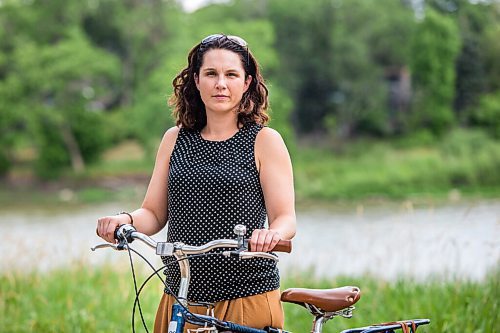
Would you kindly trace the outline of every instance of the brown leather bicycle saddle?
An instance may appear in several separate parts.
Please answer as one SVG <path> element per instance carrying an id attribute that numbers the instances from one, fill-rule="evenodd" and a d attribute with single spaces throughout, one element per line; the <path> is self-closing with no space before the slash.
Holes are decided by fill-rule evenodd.
<path id="1" fill-rule="evenodd" d="M 291 288 L 284 291 L 281 296 L 281 301 L 295 303 L 304 306 L 306 303 L 317 307 L 324 311 L 329 312 L 338 311 L 353 305 L 359 300 L 361 295 L 359 287 L 348 286 L 330 289 L 315 289 Z"/>

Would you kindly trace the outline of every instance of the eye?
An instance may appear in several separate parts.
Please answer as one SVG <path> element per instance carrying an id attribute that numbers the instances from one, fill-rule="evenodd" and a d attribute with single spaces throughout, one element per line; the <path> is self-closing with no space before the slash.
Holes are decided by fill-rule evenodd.
<path id="1" fill-rule="evenodd" d="M 206 72 L 206 76 L 212 77 L 216 75 L 216 73 L 212 71 L 208 71 L 210 72 Z"/>

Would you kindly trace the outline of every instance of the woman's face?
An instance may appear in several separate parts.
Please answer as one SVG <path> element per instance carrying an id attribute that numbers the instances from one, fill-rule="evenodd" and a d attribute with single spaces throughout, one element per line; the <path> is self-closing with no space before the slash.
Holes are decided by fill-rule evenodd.
<path id="1" fill-rule="evenodd" d="M 200 92 L 201 98 L 205 105 L 206 112 L 228 113 L 233 112 L 237 109 L 244 93 L 247 91 L 251 81 L 251 76 L 245 77 L 245 72 L 239 56 L 237 53 L 224 49 L 211 49 L 204 54 L 202 65 L 200 69 L 199 75 L 195 75 L 196 86 Z"/>

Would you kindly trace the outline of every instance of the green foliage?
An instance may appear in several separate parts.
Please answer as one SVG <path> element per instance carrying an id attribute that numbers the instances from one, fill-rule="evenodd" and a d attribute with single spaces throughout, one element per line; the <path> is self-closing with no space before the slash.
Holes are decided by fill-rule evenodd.
<path id="1" fill-rule="evenodd" d="M 456 63 L 456 86 L 455 109 L 458 113 L 470 107 L 476 107 L 480 96 L 487 91 L 491 74 L 486 71 L 485 53 L 492 46 L 481 45 L 481 40 L 485 34 L 485 30 L 494 25 L 494 19 L 490 7 L 479 4 L 474 5 L 468 1 L 460 1 L 458 8 L 457 18 L 462 42 L 462 46 L 461 51 Z"/>
<path id="2" fill-rule="evenodd" d="M 470 120 L 473 125 L 480 126 L 487 129 L 495 138 L 500 138 L 500 91 L 495 94 L 491 94 L 482 96 L 476 108 L 469 111 L 471 120 Z"/>
<path id="3" fill-rule="evenodd" d="M 500 291 L 498 283 L 499 271 L 493 271 L 483 282 L 462 281 L 441 281 L 437 279 L 430 279 L 424 282 L 417 282 L 410 279 L 402 279 L 392 282 L 381 281 L 368 277 L 355 278 L 347 277 L 340 277 L 332 279 L 313 279 L 303 276 L 299 276 L 287 279 L 284 283 L 286 288 L 298 286 L 302 287 L 323 289 L 349 285 L 355 285 L 361 288 L 362 297 L 356 304 L 356 309 L 352 318 L 348 320 L 337 317 L 325 324 L 323 332 L 339 332 L 344 329 L 397 320 L 417 318 L 430 318 L 431 324 L 419 327 L 418 332 L 485 332 L 492 333 L 496 331 L 496 314 L 500 305 L 498 298 Z M 285 303 L 284 307 L 286 315 L 285 320 L 286 329 L 295 332 L 305 332 L 311 329 L 311 318 L 307 310 L 297 305 Z"/>
<path id="4" fill-rule="evenodd" d="M 500 80 L 497 79 L 500 77 L 500 43 L 498 43 L 498 36 L 500 36 L 500 17 L 495 22 L 486 28 L 480 39 L 480 47 L 482 51 L 482 58 L 484 62 L 485 69 L 485 73 L 488 83 L 488 90 L 492 92 L 500 90 Z"/>
<path id="5" fill-rule="evenodd" d="M 92 163 L 98 160 L 105 149 L 109 147 L 113 134 L 109 132 L 103 119 L 103 113 L 98 111 L 78 110 L 71 114 L 70 122 L 72 125 L 72 131 L 74 132 L 75 138 L 78 143 L 83 159 L 88 163 Z"/>
<path id="6" fill-rule="evenodd" d="M 55 125 L 42 119 L 41 119 L 38 127 L 39 131 L 37 134 L 38 157 L 34 166 L 36 175 L 43 179 L 54 179 L 58 177 L 64 169 L 70 167 L 70 158 L 58 129 Z"/>
<path id="7" fill-rule="evenodd" d="M 370 54 L 370 47 L 367 42 L 363 42 L 363 34 L 360 30 L 366 31 L 363 26 L 362 30 L 357 20 L 364 21 L 368 15 L 351 15 L 351 6 L 345 5 L 337 12 L 337 19 L 339 30 L 334 30 L 334 46 L 335 60 L 333 65 L 337 79 L 337 88 L 334 99 L 335 103 L 334 112 L 337 125 L 336 132 L 338 136 L 343 137 L 355 136 L 356 132 L 362 132 L 370 134 L 379 134 L 384 131 L 383 124 L 388 124 L 386 111 L 384 107 L 387 93 L 386 87 L 382 84 L 382 69 L 375 65 Z M 359 38 L 350 38 L 351 34 L 360 34 Z M 348 36 L 343 29 L 350 31 Z M 356 4 L 350 2 L 354 8 Z M 363 93 L 370 90 L 370 94 Z"/>
<path id="8" fill-rule="evenodd" d="M 477 105 L 478 99 L 485 90 L 486 86 L 486 80 L 487 76 L 485 75 L 480 51 L 479 44 L 474 38 L 465 38 L 463 44 L 461 52 L 456 64 L 456 72 L 457 76 L 456 85 L 455 107 L 457 111 L 461 111 L 469 107 Z"/>
<path id="9" fill-rule="evenodd" d="M 46 332 L 129 332 L 134 293 L 130 274 L 127 269 L 89 267 L 76 265 L 72 268 L 43 273 L 31 273 L 25 274 L 6 272 L 0 273 L 0 324 L 2 331 L 11 333 Z M 497 326 L 496 315 L 499 309 L 498 271 L 494 271 L 482 282 L 428 280 L 420 283 L 407 278 L 391 282 L 380 281 L 370 277 L 341 277 L 329 279 L 316 279 L 306 274 L 287 277 L 282 283 L 282 290 L 291 287 L 318 288 L 331 288 L 347 285 L 358 285 L 362 291 L 362 296 L 356 305 L 353 318 L 348 320 L 337 317 L 325 324 L 323 332 L 338 332 L 344 329 L 364 326 L 375 323 L 414 318 L 431 318 L 431 325 L 420 327 L 419 332 L 475 332 L 494 333 Z M 293 332 L 307 332 L 311 329 L 312 318 L 306 309 L 298 305 L 285 303 L 285 328 Z M 141 292 L 141 305 L 147 325 L 151 330 L 162 289 L 156 278 Z M 136 316 L 136 330 L 141 330 L 140 318 Z M 139 284 L 146 275 L 139 272 Z"/>
<path id="10" fill-rule="evenodd" d="M 32 127 L 36 128 L 33 132 L 37 138 L 36 145 L 38 152 L 38 158 L 35 164 L 35 171 L 38 176 L 43 179 L 55 179 L 59 177 L 63 171 L 72 165 L 72 160 L 75 156 L 70 154 L 78 154 L 85 162 L 90 163 L 97 161 L 101 154 L 109 145 L 111 141 L 111 136 L 108 132 L 105 123 L 102 119 L 103 115 L 99 112 L 75 109 L 68 115 L 67 122 L 62 122 L 60 117 L 54 117 L 51 113 L 55 110 L 51 109 L 45 109 L 37 111 L 36 124 Z M 78 147 L 71 147 L 73 139 Z M 70 138 L 64 136 L 70 135 Z"/>
<path id="11" fill-rule="evenodd" d="M 385 1 L 382 4 L 364 1 L 322 1 L 316 2 L 294 1 L 275 1 L 270 4 L 270 18 L 272 18 L 279 42 L 276 46 L 284 69 L 278 72 L 278 83 L 290 91 L 295 103 L 294 111 L 295 127 L 301 132 L 317 132 L 324 129 L 341 137 L 348 137 L 362 134 L 385 135 L 393 131 L 390 118 L 395 118 L 387 108 L 388 88 L 386 72 L 398 72 L 407 64 L 410 54 L 409 41 L 414 25 L 413 15 L 410 8 L 399 2 Z M 331 129 L 327 127 L 334 123 L 337 128 Z M 311 30 L 315 33 L 303 33 Z"/>
<path id="12" fill-rule="evenodd" d="M 424 19 L 418 26 L 413 46 L 412 71 L 415 85 L 417 90 L 415 98 L 414 113 L 414 120 L 418 127 L 427 127 L 435 133 L 440 134 L 454 123 L 454 117 L 452 106 L 455 88 L 455 62 L 460 46 L 460 41 L 456 24 L 453 19 L 433 10 L 428 10 Z"/>
<path id="13" fill-rule="evenodd" d="M 1 150 L 0 151 L 0 177 L 2 177 L 6 175 L 11 166 L 11 163 L 7 156 L 6 152 Z"/>
<path id="14" fill-rule="evenodd" d="M 109 269 L 96 269 L 75 265 L 74 269 L 54 271 L 48 274 L 34 273 L 23 275 L 16 273 L 2 274 L 0 278 L 1 283 L 0 290 L 0 325 L 5 332 L 130 332 L 130 321 L 134 297 L 129 273 L 120 274 Z M 161 291 L 156 282 L 146 288 L 141 304 L 147 321 L 151 327 Z M 137 324 L 136 329 L 141 329 L 140 319 L 136 319 Z"/>
<path id="15" fill-rule="evenodd" d="M 24 102 L 31 108 L 28 128 L 35 138 L 35 144 L 39 149 L 38 154 L 39 160 L 35 166 L 38 175 L 44 178 L 56 178 L 62 170 L 70 165 L 74 166 L 75 158 L 81 158 L 87 162 L 95 161 L 103 149 L 107 147 L 109 140 L 107 140 L 108 133 L 103 127 L 101 110 L 109 94 L 109 85 L 116 81 L 117 65 L 116 59 L 91 46 L 82 34 L 77 30 L 70 30 L 67 38 L 60 41 L 55 45 L 39 47 L 35 44 L 27 42 L 17 48 L 13 70 L 5 82 L 7 86 L 18 83 L 14 76 L 20 72 L 20 88 L 29 93 Z M 76 145 L 72 145 L 72 141 L 76 141 Z"/>
<path id="16" fill-rule="evenodd" d="M 5 85 L 1 80 L 0 83 L 0 177 L 6 175 L 11 167 L 13 162 L 10 157 L 14 146 L 20 135 L 19 133 L 21 129 L 23 116 L 18 113 L 23 111 L 21 110 L 16 110 L 9 101 L 9 94 Z"/>
<path id="17" fill-rule="evenodd" d="M 436 144 L 436 139 L 427 132 L 423 131 L 413 137 L 394 143 L 385 141 L 374 142 L 363 140 L 348 144 L 340 151 L 334 151 L 319 147 L 315 149 L 298 150 L 294 160 L 296 194 L 298 199 L 320 199 L 327 200 L 375 197 L 406 198 L 415 195 L 446 195 L 450 189 L 454 188 L 467 193 L 498 187 L 500 183 L 499 173 L 495 170 L 500 170 L 500 144 L 480 131 L 455 130 L 442 136 L 440 144 Z M 422 140 L 428 141 L 425 146 L 418 142 Z"/>
<path id="18" fill-rule="evenodd" d="M 280 133 L 284 140 L 287 146 L 289 151 L 292 156 L 295 154 L 296 139 L 290 120 L 293 104 L 290 97 L 282 90 L 272 84 L 269 84 L 270 96 L 269 96 L 271 108 L 270 116 L 271 120 L 269 125 Z"/>
<path id="19" fill-rule="evenodd" d="M 391 125 L 396 121 L 397 113 L 405 110 L 390 110 L 388 101 L 391 75 L 400 75 L 402 70 L 409 60 L 410 50 L 409 41 L 415 26 L 412 11 L 400 2 L 388 1 L 371 2 L 363 1 L 343 1 L 335 11 L 335 19 L 332 34 L 333 42 L 333 77 L 336 82 L 336 90 L 331 98 L 334 102 L 333 113 L 337 127 L 335 131 L 339 137 L 351 137 L 361 135 L 372 135 L 381 136 L 389 134 L 395 130 Z"/>
<path id="20" fill-rule="evenodd" d="M 277 82 L 290 92 L 294 99 L 296 119 L 295 126 L 299 131 L 308 132 L 322 129 L 322 119 L 332 108 L 331 95 L 335 87 L 335 83 L 332 79 L 332 38 L 334 7 L 333 2 L 324 0 L 318 1 L 279 0 L 269 3 L 269 16 L 276 32 L 276 46 L 281 64 Z M 303 33 L 307 31 L 315 33 Z"/>
<path id="21" fill-rule="evenodd" d="M 474 187 L 483 185 L 486 186 L 500 183 L 500 174 L 496 171 L 500 169 L 500 148 L 497 142 L 493 141 L 483 131 L 472 131 L 454 130 L 440 143 L 439 148 L 443 161 L 447 167 L 447 172 L 450 183 L 454 186 L 469 186 Z"/>
<path id="22" fill-rule="evenodd" d="M 409 1 L 319 0 L 238 0 L 210 4 L 192 13 L 184 13 L 176 0 L 128 1 L 103 0 L 97 1 L 3 1 L 0 7 L 0 175 L 17 169 L 16 152 L 21 144 L 34 146 L 38 173 L 59 173 L 71 166 L 78 174 L 79 159 L 86 165 L 97 161 L 104 148 L 123 139 L 138 139 L 151 158 L 163 132 L 173 124 L 166 101 L 172 91 L 171 80 L 184 67 L 189 49 L 208 34 L 223 33 L 240 35 L 245 38 L 262 66 L 265 78 L 271 83 L 273 126 L 281 132 L 291 150 L 295 151 L 294 134 L 318 136 L 344 141 L 364 137 L 387 137 L 404 134 L 414 141 L 424 132 L 431 131 L 431 136 L 442 134 L 460 120 L 462 125 L 484 127 L 497 136 L 495 96 L 500 89 L 499 6 L 494 2 L 471 2 L 467 0 L 429 1 L 426 7 L 431 8 L 419 23 Z M 410 85 L 410 71 L 415 85 Z M 410 111 L 410 95 L 414 99 Z"/>

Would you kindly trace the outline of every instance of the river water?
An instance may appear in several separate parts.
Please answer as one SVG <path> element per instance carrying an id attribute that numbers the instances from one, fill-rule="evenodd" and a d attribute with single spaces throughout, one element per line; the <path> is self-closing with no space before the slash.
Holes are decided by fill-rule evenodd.
<path id="1" fill-rule="evenodd" d="M 392 280 L 401 277 L 409 277 L 419 280 L 429 278 L 482 280 L 488 272 L 499 267 L 500 261 L 500 200 L 483 200 L 436 206 L 431 204 L 415 207 L 410 203 L 363 206 L 339 209 L 326 207 L 298 211 L 298 232 L 293 244 L 293 254 L 280 255 L 280 264 L 282 275 L 304 272 L 320 277 L 332 277 L 340 275 L 355 276 L 369 274 L 382 279 Z M 92 265 L 110 264 L 127 269 L 127 254 L 108 250 L 91 252 L 89 247 L 100 242 L 95 233 L 95 225 L 98 217 L 128 208 L 118 204 L 108 204 L 74 208 L 49 209 L 31 208 L 11 210 L 4 207 L 0 212 L 0 224 L 2 232 L 0 271 L 44 271 L 71 265 Z M 158 259 L 143 246 L 137 247 L 158 265 Z M 165 238 L 165 230 L 154 237 L 158 240 Z"/>

